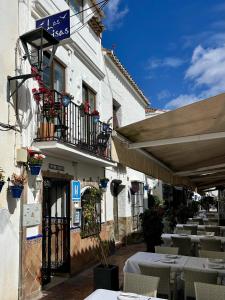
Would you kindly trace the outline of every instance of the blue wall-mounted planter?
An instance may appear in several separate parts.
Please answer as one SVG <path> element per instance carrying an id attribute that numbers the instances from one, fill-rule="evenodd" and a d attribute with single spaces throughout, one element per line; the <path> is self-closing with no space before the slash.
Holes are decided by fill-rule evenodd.
<path id="1" fill-rule="evenodd" d="M 100 186 L 103 188 L 107 188 L 108 182 L 110 180 L 100 180 Z"/>
<path id="2" fill-rule="evenodd" d="M 30 165 L 31 176 L 32 175 L 37 175 L 35 176 L 39 175 L 41 169 L 41 165 Z"/>
<path id="3" fill-rule="evenodd" d="M 23 186 L 11 186 L 10 188 L 12 197 L 15 198 L 20 198 L 23 190 Z"/>
<path id="4" fill-rule="evenodd" d="M 93 122 L 96 124 L 99 122 L 100 118 L 99 116 L 93 116 Z"/>
<path id="5" fill-rule="evenodd" d="M 5 183 L 4 181 L 0 181 L 0 193 L 2 189 L 2 188 Z"/>

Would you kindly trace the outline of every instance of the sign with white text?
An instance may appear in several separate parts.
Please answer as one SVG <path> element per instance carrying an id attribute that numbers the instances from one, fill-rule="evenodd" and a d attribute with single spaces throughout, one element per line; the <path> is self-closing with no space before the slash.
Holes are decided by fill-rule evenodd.
<path id="1" fill-rule="evenodd" d="M 60 41 L 70 37 L 70 10 L 67 10 L 38 20 L 36 20 L 36 28 L 38 28 L 42 27 L 43 28 L 47 31 L 55 38 Z"/>
<path id="2" fill-rule="evenodd" d="M 80 202 L 81 198 L 81 186 L 80 181 L 78 181 L 72 180 L 71 183 L 71 191 L 72 201 L 75 202 Z"/>

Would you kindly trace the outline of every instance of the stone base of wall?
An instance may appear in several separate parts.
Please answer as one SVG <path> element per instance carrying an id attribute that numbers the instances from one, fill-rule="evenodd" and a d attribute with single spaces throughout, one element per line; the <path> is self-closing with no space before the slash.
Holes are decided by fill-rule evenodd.
<path id="1" fill-rule="evenodd" d="M 118 218 L 119 228 L 119 239 L 120 241 L 124 240 L 125 237 L 132 232 L 132 217 L 120 217 Z"/>
<path id="2" fill-rule="evenodd" d="M 22 287 L 23 299 L 26 300 L 35 299 L 33 298 L 37 297 L 40 292 L 41 288 L 41 275 L 42 253 L 42 238 L 34 238 L 36 239 L 28 240 L 24 241 L 23 258 L 23 282 Z"/>
<path id="3" fill-rule="evenodd" d="M 97 262 L 96 254 L 95 249 L 95 243 L 93 238 L 81 238 L 79 232 L 73 231 L 71 231 L 71 242 L 70 240 L 71 248 L 70 246 L 71 252 L 70 251 L 71 257 L 71 274 L 75 274 L 80 272 Z M 113 236 L 113 222 L 111 221 L 102 225 L 101 238 L 104 240 L 111 240 Z"/>

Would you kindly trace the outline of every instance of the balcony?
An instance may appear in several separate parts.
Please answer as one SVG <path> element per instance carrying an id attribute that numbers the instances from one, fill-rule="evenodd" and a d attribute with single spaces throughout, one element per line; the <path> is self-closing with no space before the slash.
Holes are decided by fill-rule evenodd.
<path id="1" fill-rule="evenodd" d="M 63 95 L 55 90 L 50 91 L 48 90 L 41 92 L 33 94 L 38 104 L 38 109 L 36 115 L 36 120 L 37 128 L 36 135 L 34 140 L 39 148 L 55 155 L 63 156 L 67 156 L 76 160 L 83 160 L 93 162 L 93 161 L 97 162 L 102 161 L 102 166 L 114 165 L 111 160 L 111 144 L 110 140 L 112 131 L 109 125 L 98 120 L 96 120 L 96 117 L 84 111 L 79 106 L 72 102 L 67 106 L 65 105 Z"/>

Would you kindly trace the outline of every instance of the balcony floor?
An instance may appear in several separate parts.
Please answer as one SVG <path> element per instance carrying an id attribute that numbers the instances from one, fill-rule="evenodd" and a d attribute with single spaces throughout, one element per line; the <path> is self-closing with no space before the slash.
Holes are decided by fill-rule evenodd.
<path id="1" fill-rule="evenodd" d="M 96 165 L 103 167 L 107 167 L 109 166 L 114 167 L 118 164 L 108 159 L 104 159 L 103 157 L 99 156 L 78 148 L 72 145 L 64 143 L 57 141 L 43 141 L 41 142 L 36 142 L 35 141 L 34 146 L 38 147 L 44 154 L 60 158 L 65 158 L 63 159 L 69 160 L 88 163 Z"/>

